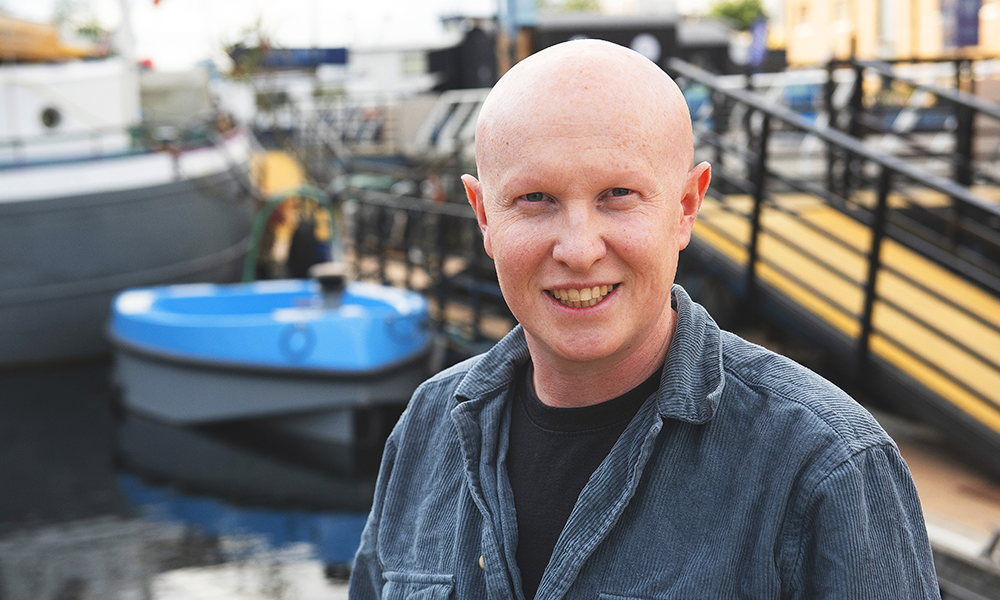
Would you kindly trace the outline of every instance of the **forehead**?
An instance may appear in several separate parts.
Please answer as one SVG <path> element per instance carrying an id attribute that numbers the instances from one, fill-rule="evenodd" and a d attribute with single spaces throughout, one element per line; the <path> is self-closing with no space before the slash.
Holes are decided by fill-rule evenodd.
<path id="1" fill-rule="evenodd" d="M 629 50 L 606 43 L 571 43 L 537 54 L 516 65 L 492 90 L 481 111 L 477 127 L 476 154 L 480 177 L 509 168 L 536 153 L 543 153 L 554 146 L 562 146 L 566 151 L 603 153 L 607 158 L 637 167 L 637 161 L 649 168 L 661 168 L 678 160 L 685 168 L 690 166 L 692 149 L 690 122 L 683 96 L 666 74 L 653 63 Z"/>
<path id="2" fill-rule="evenodd" d="M 557 173 L 585 179 L 625 175 L 640 177 L 675 176 L 678 169 L 690 167 L 690 158 L 685 158 L 684 145 L 675 131 L 669 115 L 657 114 L 645 107 L 623 104 L 610 104 L 589 100 L 558 101 L 517 111 L 512 117 L 480 132 L 476 142 L 479 177 L 488 187 L 514 180 L 531 179 Z"/>
<path id="3" fill-rule="evenodd" d="M 483 146 L 483 152 L 477 158 L 481 178 L 515 177 L 518 171 L 569 170 L 576 168 L 591 168 L 598 164 L 604 169 L 630 172 L 653 171 L 664 168 L 673 161 L 667 146 L 656 132 L 639 124 L 576 119 L 528 124 L 497 130 Z"/>

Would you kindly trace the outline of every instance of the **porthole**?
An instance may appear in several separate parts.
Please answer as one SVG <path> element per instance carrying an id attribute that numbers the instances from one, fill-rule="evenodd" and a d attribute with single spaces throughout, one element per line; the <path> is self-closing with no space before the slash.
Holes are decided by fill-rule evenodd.
<path id="1" fill-rule="evenodd" d="M 47 107 L 42 110 L 40 117 L 42 123 L 47 129 L 52 129 L 58 126 L 61 122 L 62 116 L 59 110 L 53 107 Z"/>

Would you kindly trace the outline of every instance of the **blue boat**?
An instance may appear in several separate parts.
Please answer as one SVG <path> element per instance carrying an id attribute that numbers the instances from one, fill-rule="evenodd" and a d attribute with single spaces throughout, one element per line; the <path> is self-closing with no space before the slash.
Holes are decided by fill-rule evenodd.
<path id="1" fill-rule="evenodd" d="M 210 426 L 230 423 L 263 424 L 270 430 L 342 449 L 354 447 L 359 433 L 358 410 L 387 408 L 401 410 L 418 384 L 429 375 L 432 342 L 426 300 L 415 292 L 371 283 L 346 281 L 341 271 L 311 279 L 268 280 L 238 284 L 184 284 L 132 289 L 122 292 L 113 300 L 108 332 L 116 357 L 114 376 L 124 410 L 146 419 L 174 426 Z"/>

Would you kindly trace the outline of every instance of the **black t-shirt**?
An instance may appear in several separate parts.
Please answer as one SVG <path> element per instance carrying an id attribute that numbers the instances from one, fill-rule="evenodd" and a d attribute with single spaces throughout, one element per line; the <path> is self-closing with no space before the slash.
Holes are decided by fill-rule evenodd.
<path id="1" fill-rule="evenodd" d="M 583 488 L 643 403 L 658 388 L 662 367 L 636 388 L 619 397 L 596 405 L 577 408 L 555 408 L 543 404 L 535 393 L 531 381 L 531 371 L 529 362 L 515 378 L 507 469 L 514 497 L 518 534 L 516 559 L 522 578 L 522 586 L 526 599 L 533 600 L 557 540 Z"/>

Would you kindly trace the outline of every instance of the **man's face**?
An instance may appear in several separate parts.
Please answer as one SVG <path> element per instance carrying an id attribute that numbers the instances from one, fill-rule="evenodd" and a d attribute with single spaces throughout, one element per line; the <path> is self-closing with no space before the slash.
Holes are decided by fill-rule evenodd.
<path id="1" fill-rule="evenodd" d="M 669 338 L 674 320 L 669 298 L 679 251 L 687 245 L 693 221 L 708 181 L 707 168 L 692 171 L 664 146 L 670 142 L 662 132 L 636 125 L 635 119 L 593 118 L 570 111 L 540 116 L 535 122 L 514 129 L 490 143 L 490 154 L 480 163 L 481 182 L 465 178 L 483 230 L 486 249 L 495 262 L 500 285 L 513 314 L 523 326 L 535 360 L 547 358 L 560 362 L 617 365 L 642 348 Z"/>

